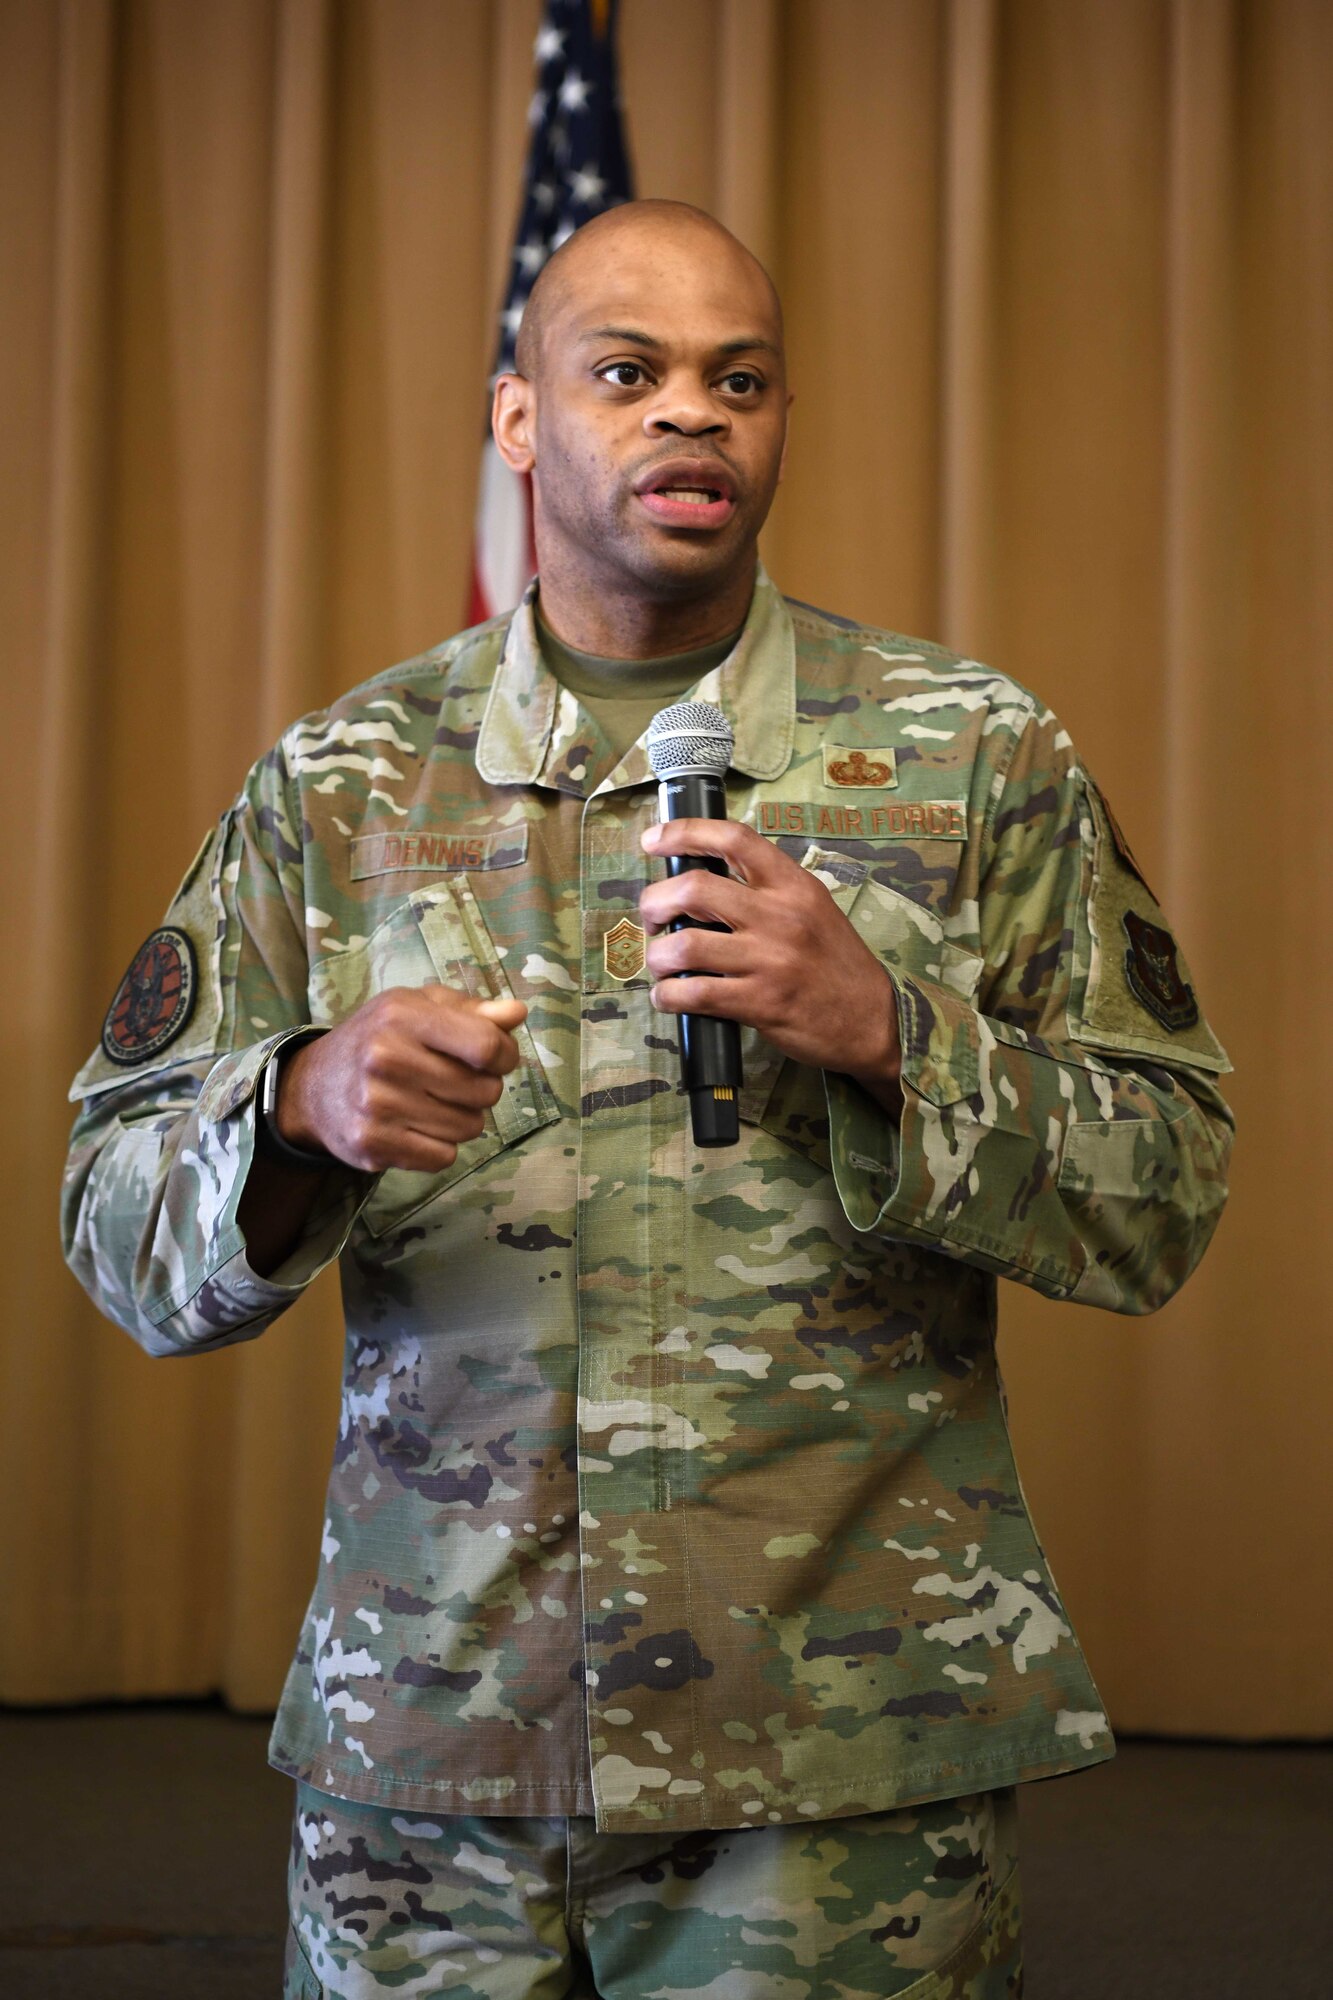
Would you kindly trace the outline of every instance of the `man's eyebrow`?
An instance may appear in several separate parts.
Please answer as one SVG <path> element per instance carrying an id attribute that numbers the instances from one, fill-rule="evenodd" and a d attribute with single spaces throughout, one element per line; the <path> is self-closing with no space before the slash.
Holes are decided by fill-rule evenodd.
<path id="1" fill-rule="evenodd" d="M 609 325 L 603 325 L 585 330 L 579 337 L 583 341 L 612 339 L 647 349 L 661 351 L 664 343 L 642 329 Z M 781 352 L 775 343 L 765 337 L 746 335 L 721 343 L 712 352 L 726 356 L 755 351 L 764 351 L 777 357 Z"/>
<path id="2" fill-rule="evenodd" d="M 605 325 L 587 329 L 579 336 L 581 340 L 610 339 L 621 340 L 629 344 L 660 349 L 662 343 L 643 330 L 619 326 Z"/>
<path id="3" fill-rule="evenodd" d="M 742 337 L 723 343 L 717 351 L 725 355 L 730 355 L 759 350 L 780 357 L 780 350 L 776 344 L 764 337 L 755 335 Z"/>

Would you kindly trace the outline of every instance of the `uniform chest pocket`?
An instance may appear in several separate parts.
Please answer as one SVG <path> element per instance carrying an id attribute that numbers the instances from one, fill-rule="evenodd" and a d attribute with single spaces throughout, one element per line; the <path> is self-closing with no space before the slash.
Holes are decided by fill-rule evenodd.
<path id="1" fill-rule="evenodd" d="M 982 957 L 947 938 L 942 922 L 931 909 L 875 877 L 870 864 L 858 857 L 850 857 L 811 843 L 801 865 L 817 875 L 867 945 L 888 969 L 933 980 L 966 1000 L 975 999 L 984 963 Z"/>
<path id="2" fill-rule="evenodd" d="M 319 1025 L 335 1025 L 377 994 L 393 988 L 443 984 L 478 998 L 513 998 L 503 966 L 468 882 L 455 877 L 403 899 L 363 941 L 313 967 L 310 990 L 311 1021 Z M 557 1119 L 560 1112 L 526 1023 L 515 1032 L 523 1060 L 504 1080 L 502 1093 L 478 1138 L 463 1143 L 452 1166 L 435 1174 L 386 1169 L 361 1215 L 362 1225 L 374 1236 L 381 1237 L 503 1150 Z"/>
<path id="3" fill-rule="evenodd" d="M 969 1002 L 975 999 L 984 963 L 982 957 L 952 942 L 935 912 L 874 877 L 871 863 L 811 841 L 799 865 L 817 876 L 864 942 L 887 969 L 935 981 Z M 740 1114 L 792 1143 L 822 1127 L 826 1107 L 819 1073 L 790 1062 L 750 1030 L 742 1038 L 745 1083 Z"/>

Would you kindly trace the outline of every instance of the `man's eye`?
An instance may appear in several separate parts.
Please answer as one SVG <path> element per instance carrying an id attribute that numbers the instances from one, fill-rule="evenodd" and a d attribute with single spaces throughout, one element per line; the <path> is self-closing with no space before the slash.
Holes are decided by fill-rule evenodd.
<path id="1" fill-rule="evenodd" d="M 629 388 L 638 386 L 646 378 L 641 364 L 629 362 L 613 363 L 598 372 L 613 386 Z"/>
<path id="2" fill-rule="evenodd" d="M 760 379 L 749 370 L 739 370 L 731 372 L 723 378 L 722 386 L 728 393 L 736 395 L 749 395 L 757 393 L 761 386 Z"/>

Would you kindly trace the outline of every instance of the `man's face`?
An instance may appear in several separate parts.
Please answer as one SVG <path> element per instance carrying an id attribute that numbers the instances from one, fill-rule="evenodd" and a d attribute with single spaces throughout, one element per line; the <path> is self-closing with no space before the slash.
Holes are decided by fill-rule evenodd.
<path id="1" fill-rule="evenodd" d="M 781 328 L 770 288 L 756 265 L 724 235 L 702 228 L 664 228 L 622 227 L 573 260 L 545 324 L 536 379 L 524 386 L 526 444 L 533 472 L 539 565 L 599 587 L 670 602 L 703 597 L 753 568 L 757 540 L 780 476 L 786 435 L 787 394 Z"/>

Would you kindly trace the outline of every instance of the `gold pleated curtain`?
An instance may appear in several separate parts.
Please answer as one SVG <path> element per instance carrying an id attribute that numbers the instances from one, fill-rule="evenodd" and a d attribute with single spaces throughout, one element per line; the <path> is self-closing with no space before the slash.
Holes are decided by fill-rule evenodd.
<path id="1" fill-rule="evenodd" d="M 772 265 L 788 307 L 796 434 L 766 560 L 792 595 L 972 652 L 1038 689 L 1072 729 L 1182 935 L 1210 1014 L 1233 1056 L 1240 1130 L 1232 1205 L 1204 1267 L 1177 1301 L 1146 1322 L 1052 1306 L 1005 1285 L 1001 1349 L 1027 1497 L 1118 1727 L 1248 1737 L 1332 1733 L 1330 1200 L 1333 572 L 1333 5 L 1299 0 L 623 0 L 623 89 L 640 190 L 711 207 Z M 535 0 L 4 0 L 0 7 L 0 615 L 4 654 L 4 1263 L 0 1699 L 22 1702 L 221 1691 L 242 1708 L 273 1702 L 313 1571 L 340 1372 L 338 1292 L 329 1280 L 257 1343 L 196 1361 L 151 1362 L 95 1314 L 59 1261 L 55 1216 L 68 1084 L 126 962 L 249 763 L 290 719 L 462 623 L 486 378 L 525 144 Z"/>

